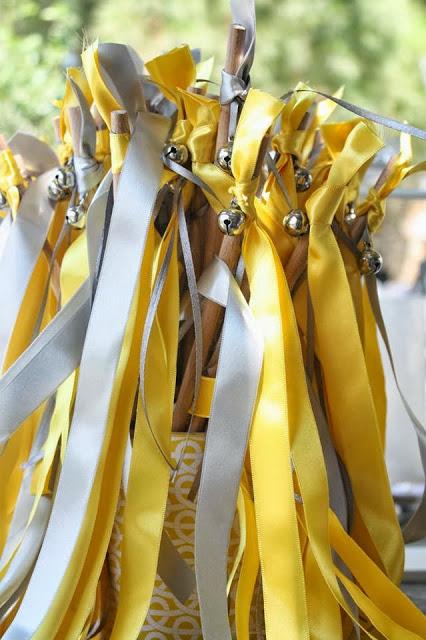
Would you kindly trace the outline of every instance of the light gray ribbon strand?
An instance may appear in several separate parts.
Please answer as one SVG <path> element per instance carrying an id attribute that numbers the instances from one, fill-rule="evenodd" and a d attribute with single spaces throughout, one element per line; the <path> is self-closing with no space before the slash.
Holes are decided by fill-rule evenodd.
<path id="1" fill-rule="evenodd" d="M 54 392 L 57 388 L 79 365 L 85 335 L 90 313 L 90 294 L 89 283 L 86 282 L 40 334 L 13 364 L 0 379 L 0 445 L 7 441 L 25 419 L 45 400 Z"/>
<path id="2" fill-rule="evenodd" d="M 226 307 L 222 341 L 211 413 L 208 427 L 196 515 L 195 546 L 196 578 L 204 640 L 231 640 L 227 601 L 227 554 L 244 460 L 263 361 L 263 345 L 249 308 L 231 273 L 224 263 L 217 260 L 199 281 L 199 290 L 203 295 Z"/>
<path id="3" fill-rule="evenodd" d="M 0 258 L 0 370 L 5 357 L 10 339 L 30 280 L 46 240 L 54 212 L 54 205 L 49 200 L 47 194 L 48 185 L 55 175 L 55 168 L 45 173 L 30 184 L 22 199 L 16 219 L 10 229 L 5 246 Z"/>
<path id="4" fill-rule="evenodd" d="M 8 140 L 8 146 L 14 155 L 18 155 L 22 158 L 26 170 L 33 176 L 37 176 L 50 170 L 58 166 L 59 161 L 55 153 L 47 143 L 30 134 L 18 131 Z"/>
<path id="5" fill-rule="evenodd" d="M 125 110 L 127 111 L 131 125 L 134 126 L 138 112 L 145 110 L 145 103 L 140 75 L 142 71 L 143 64 L 138 55 L 132 48 L 121 44 L 116 44 L 108 43 L 106 44 L 100 44 L 98 48 L 99 60 L 102 70 L 104 78 L 115 97 Z"/>

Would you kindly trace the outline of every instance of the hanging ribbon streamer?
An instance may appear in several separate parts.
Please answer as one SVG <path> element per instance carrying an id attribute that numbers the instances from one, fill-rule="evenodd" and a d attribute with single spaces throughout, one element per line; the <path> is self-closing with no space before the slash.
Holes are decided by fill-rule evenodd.
<path id="1" fill-rule="evenodd" d="M 246 302 L 226 265 L 216 261 L 203 276 L 199 284 L 200 294 L 226 307 L 220 355 L 207 435 L 197 507 L 195 541 L 196 573 L 203 637 L 213 640 L 232 639 L 228 618 L 227 593 L 227 553 L 236 506 L 237 496 L 261 372 L 263 355 L 262 341 Z"/>

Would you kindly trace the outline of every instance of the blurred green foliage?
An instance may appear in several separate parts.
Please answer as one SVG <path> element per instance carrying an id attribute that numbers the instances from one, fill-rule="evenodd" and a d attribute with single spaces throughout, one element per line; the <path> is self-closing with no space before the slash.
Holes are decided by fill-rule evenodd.
<path id="1" fill-rule="evenodd" d="M 426 31 L 425 3 L 420 0 L 375 0 L 257 0 L 258 33 L 256 58 L 252 76 L 253 85 L 279 95 L 303 80 L 318 88 L 333 91 L 342 84 L 346 86 L 345 98 L 387 115 L 406 119 L 421 126 L 426 126 L 425 93 L 421 67 Z M 62 96 L 65 67 L 76 63 L 84 32 L 91 38 L 129 43 L 146 59 L 183 42 L 203 49 L 203 57 L 215 56 L 217 81 L 223 60 L 230 17 L 228 0 L 0 0 L 0 95 L 1 131 L 9 134 L 18 128 L 36 131 L 51 136 L 50 118 L 55 112 L 51 101 Z"/>

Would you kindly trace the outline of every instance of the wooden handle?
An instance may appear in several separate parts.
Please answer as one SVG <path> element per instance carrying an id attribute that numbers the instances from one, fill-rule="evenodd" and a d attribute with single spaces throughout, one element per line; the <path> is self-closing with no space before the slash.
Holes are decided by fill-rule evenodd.
<path id="1" fill-rule="evenodd" d="M 244 51 L 244 47 L 246 31 L 244 26 L 236 24 L 232 24 L 230 28 L 226 58 L 224 69 L 231 74 L 235 74 L 238 70 Z M 204 267 L 208 266 L 213 258 L 219 251 L 223 236 L 217 225 L 217 214 L 213 209 L 209 209 L 206 215 L 206 230 L 205 234 L 206 240 L 204 251 Z M 215 158 L 219 150 L 228 144 L 228 135 L 230 116 L 230 105 L 226 104 L 221 106 L 220 118 L 219 119 L 215 152 Z"/>
<path id="2" fill-rule="evenodd" d="M 130 128 L 128 116 L 127 112 L 124 110 L 116 110 L 111 112 L 111 133 L 116 134 L 123 134 L 130 133 Z M 117 192 L 120 176 L 119 172 L 118 174 L 113 174 L 113 185 L 114 193 Z"/>

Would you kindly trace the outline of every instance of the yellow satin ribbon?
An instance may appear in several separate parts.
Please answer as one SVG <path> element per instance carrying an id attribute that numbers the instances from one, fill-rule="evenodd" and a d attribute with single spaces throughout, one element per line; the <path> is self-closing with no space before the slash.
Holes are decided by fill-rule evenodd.
<path id="1" fill-rule="evenodd" d="M 156 57 L 146 63 L 146 67 L 151 77 L 165 96 L 167 98 L 178 106 L 178 119 L 183 118 L 183 107 L 180 94 L 178 89 L 186 89 L 192 85 L 196 78 L 196 67 L 190 49 L 188 45 L 183 45 L 170 51 L 166 54 Z"/>
<path id="2" fill-rule="evenodd" d="M 15 216 L 18 210 L 20 199 L 20 187 L 25 188 L 26 182 L 23 178 L 17 163 L 10 149 L 8 148 L 0 151 L 0 191 L 4 193 L 11 208 L 13 216 Z"/>
<path id="3" fill-rule="evenodd" d="M 102 75 L 99 59 L 98 46 L 97 39 L 93 44 L 88 46 L 82 53 L 82 60 L 84 72 L 94 101 L 104 122 L 106 123 L 109 130 L 111 129 L 111 112 L 122 108 L 113 95 L 107 85 Z"/>
<path id="4" fill-rule="evenodd" d="M 374 404 L 370 387 L 350 291 L 340 252 L 330 225 L 335 214 L 344 203 L 346 187 L 356 173 L 366 165 L 383 144 L 364 123 L 360 122 L 351 131 L 342 151 L 333 164 L 327 182 L 310 197 L 307 203 L 307 209 L 311 224 L 309 243 L 308 279 L 315 315 L 319 356 L 322 363 L 334 442 L 350 476 L 357 510 L 353 537 L 360 543 L 369 546 L 369 550 L 396 582 L 400 579 L 403 562 L 403 545 L 385 468 L 383 452 Z"/>
<path id="5" fill-rule="evenodd" d="M 111 168 L 113 175 L 117 175 L 121 173 L 127 149 L 130 139 L 130 133 L 116 133 L 110 132 L 111 165 Z"/>
<path id="6" fill-rule="evenodd" d="M 264 366 L 250 436 L 250 453 L 254 492 L 254 500 L 263 586 L 266 632 L 268 640 L 284 637 L 300 640 L 309 638 L 303 570 L 293 490 L 290 457 L 290 438 L 288 416 L 285 408 L 287 395 L 285 374 L 282 326 L 279 295 L 279 262 L 271 242 L 265 233 L 257 224 L 254 197 L 256 182 L 253 176 L 262 139 L 283 109 L 281 102 L 259 91 L 250 90 L 243 108 L 237 128 L 232 155 L 232 169 L 235 180 L 234 194 L 250 221 L 243 240 L 243 254 L 251 291 L 250 306 L 264 340 Z"/>

